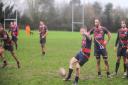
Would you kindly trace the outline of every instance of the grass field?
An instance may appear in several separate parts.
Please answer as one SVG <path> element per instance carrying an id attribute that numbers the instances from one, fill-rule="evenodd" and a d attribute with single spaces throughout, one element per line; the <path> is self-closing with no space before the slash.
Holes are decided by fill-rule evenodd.
<path id="1" fill-rule="evenodd" d="M 69 59 L 75 55 L 80 49 L 81 41 L 81 37 L 78 32 L 73 32 L 75 33 L 69 32 L 59 32 L 61 31 L 55 32 L 53 31 L 49 32 L 47 40 L 47 52 L 45 56 L 42 56 L 39 42 L 39 36 L 37 32 L 34 32 L 34 34 L 32 36 L 28 37 L 24 34 L 26 33 L 22 31 L 20 33 L 18 42 L 19 46 L 18 50 L 16 51 L 18 58 L 21 62 L 21 66 L 22 65 L 20 69 L 17 69 L 15 61 L 13 59 L 9 53 L 10 52 L 5 52 L 5 56 L 8 61 L 9 65 L 5 68 L 0 68 L 0 85 L 72 85 L 72 81 L 70 82 L 66 82 L 62 81 L 62 79 L 58 74 L 58 70 L 60 67 L 64 67 L 67 71 L 68 69 L 68 67 Z M 121 78 L 123 74 L 123 63 L 121 63 L 118 76 L 113 78 L 114 79 L 107 79 L 103 62 L 102 63 L 102 69 L 103 79 L 101 80 L 97 78 L 96 66 L 95 57 L 93 57 L 93 47 L 92 50 L 91 57 L 89 61 L 89 62 L 82 67 L 81 72 L 80 78 L 79 85 L 128 85 L 128 80 L 124 79 Z M 116 52 L 113 50 L 116 37 L 116 35 L 114 34 L 112 34 L 112 38 L 107 48 L 108 48 L 109 59 L 110 67 L 110 71 L 113 72 L 114 70 L 116 59 Z M 74 78 L 74 74 L 72 78 L 73 80 Z M 0 62 L 1 64 L 3 63 L 1 62 Z"/>

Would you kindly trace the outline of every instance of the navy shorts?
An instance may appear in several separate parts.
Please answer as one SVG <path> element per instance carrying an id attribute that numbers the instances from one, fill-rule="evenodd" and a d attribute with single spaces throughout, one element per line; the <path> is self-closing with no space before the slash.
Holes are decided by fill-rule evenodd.
<path id="1" fill-rule="evenodd" d="M 46 41 L 46 38 L 40 38 L 40 43 L 42 46 L 45 45 Z"/>
<path id="2" fill-rule="evenodd" d="M 88 61 L 88 57 L 87 59 L 84 54 L 81 52 L 79 52 L 76 56 L 75 58 L 79 61 L 80 66 L 82 66 Z"/>
<path id="3" fill-rule="evenodd" d="M 11 45 L 4 45 L 4 49 L 12 52 L 13 50 L 13 46 Z"/>
<path id="4" fill-rule="evenodd" d="M 103 59 L 107 59 L 108 57 L 107 56 L 107 52 L 106 48 L 102 49 L 94 48 L 94 57 L 95 55 L 97 59 L 100 59 L 100 56 L 103 56 Z"/>
<path id="5" fill-rule="evenodd" d="M 18 38 L 16 36 L 12 36 L 12 41 L 17 42 Z"/>
<path id="6" fill-rule="evenodd" d="M 118 47 L 117 52 L 117 57 L 122 57 L 120 56 L 126 57 L 127 55 L 126 50 L 128 49 L 126 48 Z"/>

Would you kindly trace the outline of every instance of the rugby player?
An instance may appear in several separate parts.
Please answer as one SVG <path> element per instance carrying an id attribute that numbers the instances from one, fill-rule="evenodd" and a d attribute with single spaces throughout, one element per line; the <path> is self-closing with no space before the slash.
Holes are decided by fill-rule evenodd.
<path id="1" fill-rule="evenodd" d="M 104 28 L 106 27 L 101 26 L 99 19 L 95 19 L 94 23 L 95 21 L 95 26 L 90 30 L 90 34 L 94 34 L 94 56 L 96 57 L 97 63 L 98 78 L 102 78 L 101 70 L 100 66 L 101 56 L 103 56 L 104 61 L 106 69 L 107 78 L 112 78 L 110 74 L 109 69 L 108 56 L 106 48 L 106 44 L 109 42 L 111 35 L 111 33 L 107 30 L 109 29 Z M 109 35 L 108 36 L 108 39 L 107 42 L 104 38 L 105 34 Z"/>
<path id="2" fill-rule="evenodd" d="M 128 29 L 127 29 L 125 21 L 121 21 L 121 27 L 118 31 L 118 33 L 115 45 L 115 50 L 117 47 L 117 59 L 115 67 L 115 71 L 113 75 L 117 75 L 120 64 L 121 56 L 123 58 L 124 64 L 124 74 L 126 77 L 126 56 L 127 58 L 126 53 L 127 47 L 128 43 L 127 45 L 128 41 Z"/>
<path id="3" fill-rule="evenodd" d="M 11 54 L 15 60 L 17 64 L 17 67 L 20 68 L 20 63 L 18 59 L 17 60 L 16 55 L 13 48 L 13 42 L 10 38 L 8 34 L 3 28 L 2 26 L 0 29 L 0 37 L 4 43 L 4 46 L 3 46 L 5 50 L 8 50 Z"/>
<path id="4" fill-rule="evenodd" d="M 40 21 L 39 30 L 40 38 L 40 42 L 42 50 L 42 55 L 45 55 L 45 47 L 46 41 L 46 37 L 48 33 L 48 29 L 46 25 L 45 25 L 43 21 Z"/>
<path id="5" fill-rule="evenodd" d="M 15 45 L 16 49 L 18 48 L 17 39 L 18 41 L 18 26 L 16 22 L 17 21 L 14 21 L 12 26 L 11 27 L 11 32 L 12 40 Z"/>
<path id="6" fill-rule="evenodd" d="M 65 82 L 66 81 L 70 80 L 73 70 L 73 66 L 77 67 L 76 68 L 76 76 L 74 81 L 74 85 L 77 85 L 78 83 L 80 71 L 80 67 L 81 67 L 89 60 L 90 56 L 91 48 L 91 44 L 92 40 L 89 34 L 85 28 L 81 28 L 80 31 L 81 36 L 82 34 L 82 46 L 80 52 L 78 52 L 78 53 L 75 57 L 71 58 L 69 65 L 69 71 L 67 77 L 65 78 Z"/>

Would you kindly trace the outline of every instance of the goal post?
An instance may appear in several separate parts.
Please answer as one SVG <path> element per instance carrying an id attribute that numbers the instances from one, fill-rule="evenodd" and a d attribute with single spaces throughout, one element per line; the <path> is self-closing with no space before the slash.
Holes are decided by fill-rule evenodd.
<path id="1" fill-rule="evenodd" d="M 17 24 L 18 20 L 18 19 L 17 15 L 18 17 L 17 12 L 16 10 L 13 14 L 11 11 L 10 11 L 7 15 L 6 10 L 5 8 L 4 13 L 4 30 L 6 27 L 6 23 L 8 22 L 15 21 Z M 9 16 L 8 17 L 8 15 L 9 15 Z"/>

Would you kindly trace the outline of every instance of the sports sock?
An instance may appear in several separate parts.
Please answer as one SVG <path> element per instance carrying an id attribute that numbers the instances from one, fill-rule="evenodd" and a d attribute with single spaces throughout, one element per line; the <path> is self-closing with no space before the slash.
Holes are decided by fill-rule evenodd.
<path id="1" fill-rule="evenodd" d="M 75 82 L 78 83 L 79 77 L 77 75 L 75 78 Z"/>
<path id="2" fill-rule="evenodd" d="M 120 64 L 120 63 L 116 63 L 115 71 L 117 74 Z"/>
<path id="3" fill-rule="evenodd" d="M 101 75 L 101 72 L 98 72 L 98 75 Z"/>
<path id="4" fill-rule="evenodd" d="M 124 62 L 124 72 L 126 72 L 126 64 Z"/>
<path id="5" fill-rule="evenodd" d="M 69 70 L 68 75 L 66 79 L 70 79 L 73 71 L 73 69 L 69 68 Z"/>

